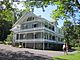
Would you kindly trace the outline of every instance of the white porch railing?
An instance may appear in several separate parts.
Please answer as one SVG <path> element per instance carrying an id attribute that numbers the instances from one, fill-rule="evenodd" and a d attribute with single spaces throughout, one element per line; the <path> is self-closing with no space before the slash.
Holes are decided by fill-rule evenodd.
<path id="1" fill-rule="evenodd" d="M 55 40 L 51 40 L 45 39 L 23 39 L 19 40 L 15 40 L 15 42 L 24 42 L 29 43 L 38 42 L 36 43 L 45 42 L 57 42 Z"/>

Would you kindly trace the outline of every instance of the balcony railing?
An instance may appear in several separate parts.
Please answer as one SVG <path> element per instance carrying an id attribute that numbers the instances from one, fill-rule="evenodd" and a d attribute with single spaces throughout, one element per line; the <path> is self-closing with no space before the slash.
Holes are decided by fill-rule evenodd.
<path id="1" fill-rule="evenodd" d="M 44 39 L 22 39 L 18 40 L 15 40 L 15 42 L 25 42 L 23 43 L 27 42 L 25 43 L 37 42 L 56 42 L 56 40 L 52 40 Z"/>
<path id="2" fill-rule="evenodd" d="M 37 28 L 33 28 L 25 29 L 20 29 L 20 31 L 30 31 L 37 30 L 44 29 L 44 27 L 35 27 Z"/>
<path id="3" fill-rule="evenodd" d="M 56 32 L 52 30 L 45 27 L 37 27 L 35 28 L 24 29 L 21 29 L 17 32 L 28 32 L 39 31 L 43 30 L 48 31 L 52 33 L 54 33 Z"/>

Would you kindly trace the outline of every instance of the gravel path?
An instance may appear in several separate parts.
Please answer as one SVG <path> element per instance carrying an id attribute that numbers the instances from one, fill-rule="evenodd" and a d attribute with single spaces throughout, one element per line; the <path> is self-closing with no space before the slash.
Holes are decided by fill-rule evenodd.
<path id="1" fill-rule="evenodd" d="M 60 51 L 56 51 L 42 50 L 31 49 L 25 48 L 19 48 L 13 47 L 9 45 L 0 44 L 0 60 L 50 60 L 51 57 L 59 56 L 64 55 L 64 52 Z"/>

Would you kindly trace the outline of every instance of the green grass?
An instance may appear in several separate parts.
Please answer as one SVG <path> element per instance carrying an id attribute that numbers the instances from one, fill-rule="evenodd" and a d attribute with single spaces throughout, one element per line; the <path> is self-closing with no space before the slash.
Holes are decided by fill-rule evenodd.
<path id="1" fill-rule="evenodd" d="M 80 52 L 79 53 L 71 54 L 62 56 L 56 57 L 54 57 L 50 60 L 80 60 Z"/>

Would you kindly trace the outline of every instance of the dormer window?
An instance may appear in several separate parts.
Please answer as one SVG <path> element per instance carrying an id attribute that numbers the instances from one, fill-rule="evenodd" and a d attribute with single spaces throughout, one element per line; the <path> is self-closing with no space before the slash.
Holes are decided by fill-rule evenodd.
<path id="1" fill-rule="evenodd" d="M 27 21 L 35 20 L 34 19 L 34 17 L 28 17 Z"/>

